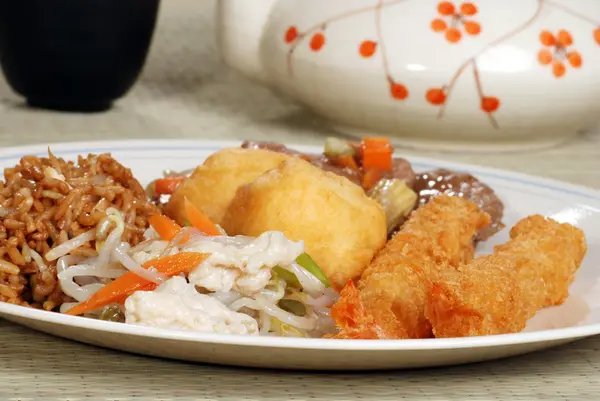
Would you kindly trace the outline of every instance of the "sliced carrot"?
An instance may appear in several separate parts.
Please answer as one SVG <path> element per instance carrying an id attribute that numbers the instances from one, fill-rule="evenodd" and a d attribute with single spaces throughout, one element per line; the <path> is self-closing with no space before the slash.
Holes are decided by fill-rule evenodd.
<path id="1" fill-rule="evenodd" d="M 155 214 L 150 216 L 148 220 L 153 229 L 159 234 L 160 238 L 167 241 L 171 241 L 180 232 L 181 228 L 176 222 L 166 216 L 162 215 Z"/>
<path id="2" fill-rule="evenodd" d="M 359 169 L 358 165 L 356 161 L 352 155 L 345 155 L 332 159 L 333 163 L 341 167 L 349 168 L 350 169 L 354 171 L 359 171 Z"/>
<path id="3" fill-rule="evenodd" d="M 379 181 L 382 177 L 382 172 L 376 169 L 369 169 L 371 170 L 366 170 L 363 176 L 362 183 L 362 187 L 367 191 L 371 190 Z"/>
<path id="4" fill-rule="evenodd" d="M 362 167 L 366 169 L 376 169 L 385 172 L 392 170 L 392 160 L 393 148 L 388 138 L 364 138 L 361 144 Z"/>
<path id="5" fill-rule="evenodd" d="M 376 169 L 380 171 L 387 172 L 392 171 L 392 151 L 383 149 L 367 149 L 369 148 L 363 150 L 363 155 L 362 162 L 363 168 L 368 169 Z"/>
<path id="6" fill-rule="evenodd" d="M 122 303 L 129 296 L 137 291 L 152 291 L 159 285 L 151 281 L 145 279 L 132 272 L 128 272 L 103 287 L 95 293 L 86 301 L 75 306 L 67 311 L 66 314 L 73 315 L 80 315 L 97 309 L 112 303 Z M 210 255 L 201 253 L 184 252 L 156 259 L 146 262 L 142 267 L 147 268 L 152 267 L 169 277 L 182 273 L 187 273 L 204 261 Z"/>
<path id="7" fill-rule="evenodd" d="M 155 183 L 155 190 L 156 194 L 160 195 L 165 194 L 172 194 L 175 190 L 187 177 L 185 176 L 175 176 L 171 177 L 168 177 L 156 180 Z"/>
<path id="8" fill-rule="evenodd" d="M 385 137 L 366 137 L 362 139 L 361 143 L 361 147 L 376 148 L 393 148 L 389 139 Z"/>
<path id="9" fill-rule="evenodd" d="M 195 207 L 186 197 L 184 201 L 185 205 L 185 210 L 186 216 L 191 225 L 200 231 L 207 235 L 212 236 L 219 236 L 223 234 L 216 225 L 196 207 Z"/>

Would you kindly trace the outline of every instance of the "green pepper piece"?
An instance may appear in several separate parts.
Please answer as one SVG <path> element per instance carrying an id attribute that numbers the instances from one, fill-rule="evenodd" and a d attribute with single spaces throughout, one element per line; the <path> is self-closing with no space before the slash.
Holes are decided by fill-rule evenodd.
<path id="1" fill-rule="evenodd" d="M 302 317 L 306 315 L 306 308 L 300 301 L 289 299 L 283 299 L 279 301 L 278 306 L 282 309 L 297 316 Z"/>
<path id="2" fill-rule="evenodd" d="M 302 267 L 310 273 L 319 279 L 326 287 L 330 287 L 330 282 L 328 278 L 318 266 L 314 260 L 306 253 L 304 253 L 297 257 L 296 262 Z"/>
<path id="3" fill-rule="evenodd" d="M 302 288 L 301 284 L 297 277 L 294 273 L 289 271 L 285 269 L 280 266 L 276 266 L 272 268 L 272 270 L 275 274 L 285 281 L 287 285 L 301 290 Z"/>
<path id="4" fill-rule="evenodd" d="M 100 320 L 115 322 L 119 322 L 124 320 L 124 317 L 122 311 L 117 307 L 109 307 L 104 310 L 100 316 Z"/>

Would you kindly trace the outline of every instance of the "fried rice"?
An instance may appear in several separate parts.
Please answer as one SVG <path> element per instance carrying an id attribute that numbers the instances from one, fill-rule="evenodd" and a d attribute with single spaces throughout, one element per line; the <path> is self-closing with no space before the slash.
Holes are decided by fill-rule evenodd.
<path id="1" fill-rule="evenodd" d="M 107 218 L 106 209 L 115 208 L 122 213 L 125 223 L 122 239 L 134 245 L 144 240 L 143 234 L 148 227 L 148 216 L 159 212 L 158 207 L 149 201 L 143 187 L 133 176 L 130 170 L 114 160 L 110 154 L 79 156 L 76 163 L 57 158 L 49 150 L 48 157 L 24 156 L 15 167 L 4 169 L 4 181 L 0 181 L 0 301 L 47 310 L 56 310 L 61 304 L 73 300 L 62 292 L 57 279 L 56 257 L 49 257 L 47 252 L 84 233 L 95 229 L 99 241 L 111 228 L 111 220 Z M 68 254 L 89 257 L 97 255 L 95 238 L 72 250 Z"/>

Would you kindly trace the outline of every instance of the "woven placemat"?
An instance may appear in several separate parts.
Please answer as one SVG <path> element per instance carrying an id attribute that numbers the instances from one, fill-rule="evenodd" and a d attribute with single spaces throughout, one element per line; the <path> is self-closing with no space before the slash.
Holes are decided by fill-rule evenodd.
<path id="1" fill-rule="evenodd" d="M 420 371 L 352 374 L 318 374 L 248 370 L 189 364 L 142 357 L 88 346 L 51 337 L 0 320 L 0 400 L 78 400 L 85 399 L 118 400 L 142 399 L 153 400 L 396 400 L 400 399 L 469 400 L 595 399 L 600 392 L 600 337 L 521 357 L 476 365 Z M 98 139 L 149 138 L 175 138 L 254 139 L 319 144 L 330 131 L 323 120 L 289 100 L 275 95 L 224 67 L 217 55 L 214 31 L 214 0 L 165 0 L 151 54 L 142 78 L 131 93 L 110 112 L 96 115 L 80 115 L 28 110 L 0 79 L 0 146 L 34 143 Z M 518 156 L 503 154 L 482 155 L 448 154 L 445 158 L 536 174 L 600 188 L 600 135 L 589 133 L 560 148 Z"/>
<path id="2" fill-rule="evenodd" d="M 136 399 L 159 400 L 284 400 L 289 401 L 312 400 L 340 401 L 345 400 L 506 400 L 563 399 L 568 400 L 591 399 L 600 394 L 600 338 L 585 340 L 561 347 L 520 357 L 485 363 L 446 368 L 393 372 L 344 374 L 292 372 L 278 372 L 199 365 L 142 357 L 89 346 L 44 335 L 0 321 L 0 399 L 45 399 L 77 400 L 90 398 L 106 400 L 131 400 Z"/>

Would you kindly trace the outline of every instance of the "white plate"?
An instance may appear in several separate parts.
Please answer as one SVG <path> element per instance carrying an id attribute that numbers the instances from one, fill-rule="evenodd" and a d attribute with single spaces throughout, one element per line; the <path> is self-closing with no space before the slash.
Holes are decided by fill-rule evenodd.
<path id="1" fill-rule="evenodd" d="M 564 183 L 486 168 L 422 158 L 412 158 L 415 169 L 419 171 L 440 167 L 471 172 L 493 187 L 506 204 L 505 221 L 509 227 L 524 216 L 539 213 L 577 225 L 585 230 L 590 249 L 572 287 L 569 299 L 561 306 L 543 310 L 531 320 L 525 332 L 517 334 L 469 338 L 378 341 L 274 338 L 219 335 L 154 329 L 69 316 L 0 303 L 0 317 L 40 331 L 90 344 L 141 354 L 192 361 L 256 367 L 329 370 L 362 370 L 438 366 L 488 360 L 521 354 L 555 346 L 600 333 L 600 291 L 597 287 L 600 261 L 600 192 Z M 163 168 L 186 169 L 201 163 L 209 154 L 223 147 L 240 145 L 236 143 L 160 140 L 73 143 L 52 145 L 53 152 L 62 157 L 75 159 L 78 154 L 111 152 L 115 158 L 130 167 L 144 184 L 161 174 Z M 44 155 L 48 145 L 0 149 L 0 167 L 14 166 L 24 154 Z M 507 229 L 480 248 L 484 252 L 490 250 L 492 245 L 507 240 Z M 321 149 L 297 146 L 301 150 L 317 152 Z"/>

